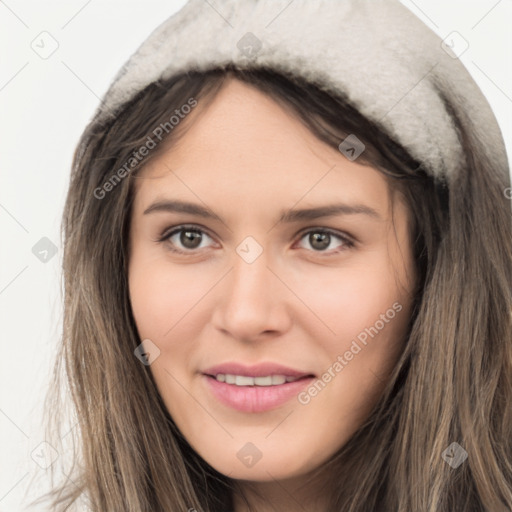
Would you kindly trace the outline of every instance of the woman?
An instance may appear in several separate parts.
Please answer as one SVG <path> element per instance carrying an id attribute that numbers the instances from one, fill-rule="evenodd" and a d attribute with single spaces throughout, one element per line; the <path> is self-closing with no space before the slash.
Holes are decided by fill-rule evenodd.
<path id="1" fill-rule="evenodd" d="M 398 2 L 293 2 L 243 2 L 225 2 L 222 12 L 194 0 L 156 30 L 121 70 L 83 136 L 76 153 L 63 223 L 65 299 L 64 337 L 56 371 L 55 390 L 66 377 L 77 413 L 75 472 L 53 495 L 53 507 L 65 510 L 83 500 L 92 510 L 205 511 L 503 511 L 512 509 L 512 315 L 512 246 L 508 165 L 501 135 L 488 103 L 452 52 Z M 58 433 L 58 403 L 53 403 L 50 430 Z"/>

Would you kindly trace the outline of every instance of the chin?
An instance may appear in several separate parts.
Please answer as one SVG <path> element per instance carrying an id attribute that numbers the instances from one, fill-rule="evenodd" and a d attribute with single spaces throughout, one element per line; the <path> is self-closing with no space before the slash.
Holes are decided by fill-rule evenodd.
<path id="1" fill-rule="evenodd" d="M 200 454 L 206 462 L 219 472 L 224 475 L 237 480 L 247 480 L 257 482 L 271 482 L 277 480 L 284 480 L 302 476 L 310 472 L 320 465 L 324 461 L 318 459 L 318 455 L 312 454 L 309 458 L 300 446 L 288 446 L 285 450 L 266 447 L 260 443 L 261 449 L 257 448 L 255 444 L 233 442 L 220 453 Z"/>

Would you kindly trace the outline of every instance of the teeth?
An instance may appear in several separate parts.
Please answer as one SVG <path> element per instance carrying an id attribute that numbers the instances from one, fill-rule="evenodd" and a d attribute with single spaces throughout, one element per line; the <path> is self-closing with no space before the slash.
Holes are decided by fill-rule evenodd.
<path id="1" fill-rule="evenodd" d="M 273 382 L 272 381 L 272 376 L 267 376 L 265 377 L 255 377 L 254 380 L 254 384 L 258 386 L 271 386 Z"/>
<path id="2" fill-rule="evenodd" d="M 299 379 L 297 377 L 289 377 L 282 375 L 273 375 L 258 377 L 244 376 L 229 374 L 217 374 L 215 377 L 217 381 L 240 386 L 264 386 L 281 385 L 287 382 L 292 382 Z"/>
<path id="3" fill-rule="evenodd" d="M 235 379 L 235 384 L 238 386 L 253 386 L 254 384 L 254 379 L 253 377 L 245 376 L 236 376 Z"/>
<path id="4" fill-rule="evenodd" d="M 277 385 L 284 384 L 286 381 L 286 377 L 281 375 L 273 375 L 272 378 L 272 385 Z"/>

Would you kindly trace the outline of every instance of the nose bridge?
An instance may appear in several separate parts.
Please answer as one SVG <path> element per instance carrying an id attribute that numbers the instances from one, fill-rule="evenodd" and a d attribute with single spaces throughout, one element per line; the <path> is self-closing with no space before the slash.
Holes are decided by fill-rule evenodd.
<path id="1" fill-rule="evenodd" d="M 232 269 L 227 276 L 222 291 L 222 295 L 216 307 L 216 326 L 228 332 L 233 336 L 242 339 L 251 339 L 267 331 L 279 331 L 286 328 L 286 315 L 283 301 L 284 297 L 276 282 L 276 278 L 267 266 L 271 265 L 268 259 L 268 254 L 260 244 L 256 245 L 255 240 L 246 240 L 238 246 L 232 260 Z"/>

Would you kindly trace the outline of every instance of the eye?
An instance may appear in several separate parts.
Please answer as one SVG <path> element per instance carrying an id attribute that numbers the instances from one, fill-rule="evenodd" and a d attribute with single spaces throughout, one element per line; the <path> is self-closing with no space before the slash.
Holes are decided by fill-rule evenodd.
<path id="1" fill-rule="evenodd" d="M 180 226 L 165 234 L 157 241 L 162 242 L 169 242 L 172 251 L 180 253 L 184 253 L 193 252 L 194 250 L 204 248 L 202 244 L 206 237 L 212 239 L 205 231 L 197 227 L 191 226 Z"/>
<path id="2" fill-rule="evenodd" d="M 181 225 L 174 228 L 170 231 L 165 232 L 157 241 L 168 243 L 171 251 L 183 254 L 189 254 L 198 249 L 202 249 L 208 246 L 206 243 L 206 239 L 214 240 L 204 230 L 196 226 Z M 319 252 L 336 253 L 354 246 L 354 242 L 347 236 L 335 231 L 325 228 L 314 228 L 302 233 L 299 242 L 303 240 L 308 244 L 313 252 Z M 339 244 L 332 248 L 332 244 L 334 240 L 338 240 Z M 302 248 L 310 249 L 302 244 Z"/>
<path id="3" fill-rule="evenodd" d="M 300 241 L 305 240 L 307 244 L 311 247 L 314 252 L 332 252 L 326 250 L 330 247 L 335 252 L 353 247 L 354 243 L 349 237 L 329 229 L 323 228 L 313 228 L 315 229 L 310 229 L 302 235 Z M 337 247 L 331 247 L 331 245 L 335 238 L 341 242 Z M 309 247 L 301 247 L 305 249 Z M 339 249 L 341 250 L 334 250 Z"/>

